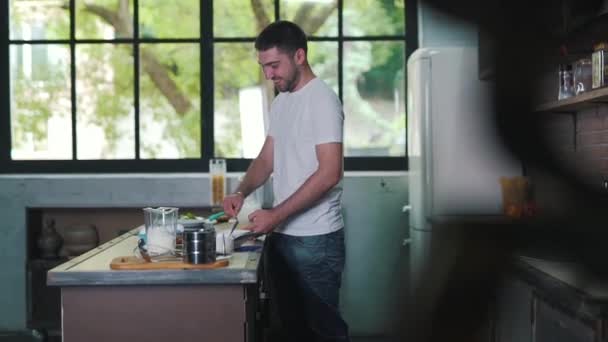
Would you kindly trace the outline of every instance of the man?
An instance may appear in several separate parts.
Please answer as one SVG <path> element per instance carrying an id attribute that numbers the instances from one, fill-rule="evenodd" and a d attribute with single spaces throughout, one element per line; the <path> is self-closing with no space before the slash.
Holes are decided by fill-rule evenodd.
<path id="1" fill-rule="evenodd" d="M 267 79 L 272 80 L 280 93 L 271 104 L 269 131 L 261 151 L 251 164 L 235 193 L 225 197 L 224 208 L 227 215 L 235 216 L 241 208 L 245 197 L 265 182 L 273 173 L 274 208 L 254 211 L 249 216 L 250 225 L 245 228 L 255 232 L 268 233 L 264 251 L 272 284 L 272 298 L 276 300 L 280 320 L 291 341 L 348 341 L 348 328 L 338 312 L 339 291 L 344 261 L 344 226 L 341 210 L 341 181 L 343 174 L 343 115 L 341 103 L 331 88 L 315 76 L 307 60 L 307 40 L 303 31 L 294 23 L 279 20 L 265 28 L 256 39 L 255 45 L 259 62 Z"/>

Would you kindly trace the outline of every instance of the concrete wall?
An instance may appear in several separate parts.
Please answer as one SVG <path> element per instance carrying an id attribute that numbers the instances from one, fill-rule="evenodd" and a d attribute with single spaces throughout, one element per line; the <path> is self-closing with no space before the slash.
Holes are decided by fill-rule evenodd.
<path id="1" fill-rule="evenodd" d="M 430 6 L 422 0 L 418 0 L 418 29 L 419 47 L 452 46 L 466 46 L 477 45 L 478 41 L 478 35 L 477 28 L 464 20 L 451 16 Z"/>
<path id="2" fill-rule="evenodd" d="M 209 205 L 209 180 L 206 174 L 127 174 L 123 175 L 12 175 L 0 176 L 0 215 L 2 219 L 0 237 L 0 330 L 22 330 L 26 328 L 26 207 L 76 208 L 99 208 L 138 207 L 168 205 L 180 207 L 195 207 Z M 407 201 L 406 173 L 402 172 L 365 174 L 366 173 L 347 174 L 344 181 L 344 195 L 343 200 L 346 225 L 347 261 L 343 291 L 343 309 L 354 335 L 378 335 L 385 331 L 390 313 L 391 295 L 397 284 L 392 277 L 395 271 L 405 268 L 406 263 L 399 259 L 403 249 L 399 243 L 407 234 L 407 220 L 400 209 Z M 230 174 L 229 189 L 233 188 L 238 174 Z"/>

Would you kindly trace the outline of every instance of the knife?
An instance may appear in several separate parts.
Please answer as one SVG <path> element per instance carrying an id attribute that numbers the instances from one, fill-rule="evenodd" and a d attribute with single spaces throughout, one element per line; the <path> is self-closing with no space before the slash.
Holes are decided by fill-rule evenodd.
<path id="1" fill-rule="evenodd" d="M 235 218 L 235 221 L 232 227 L 231 228 L 229 235 L 228 235 L 229 237 L 232 236 L 233 232 L 238 224 L 239 223 L 238 218 Z"/>

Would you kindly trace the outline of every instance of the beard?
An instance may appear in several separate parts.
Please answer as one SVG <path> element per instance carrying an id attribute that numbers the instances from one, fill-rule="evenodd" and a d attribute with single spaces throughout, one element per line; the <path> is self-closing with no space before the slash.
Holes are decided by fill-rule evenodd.
<path id="1" fill-rule="evenodd" d="M 299 78 L 300 75 L 298 70 L 294 68 L 293 73 L 284 78 L 277 78 L 273 80 L 276 89 L 280 92 L 291 92 L 297 85 Z"/>

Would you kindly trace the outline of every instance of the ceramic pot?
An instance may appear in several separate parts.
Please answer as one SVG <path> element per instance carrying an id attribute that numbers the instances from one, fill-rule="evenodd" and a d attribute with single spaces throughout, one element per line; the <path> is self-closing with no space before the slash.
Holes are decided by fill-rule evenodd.
<path id="1" fill-rule="evenodd" d="M 57 250 L 61 247 L 63 240 L 61 236 L 57 232 L 55 226 L 55 219 L 48 219 L 46 223 L 36 241 L 41 253 L 41 257 L 46 259 L 50 259 L 57 258 Z"/>
<path id="2" fill-rule="evenodd" d="M 91 224 L 76 224 L 65 228 L 64 234 L 64 248 L 69 256 L 76 256 L 96 247 L 99 242 L 98 232 L 95 226 Z"/>

